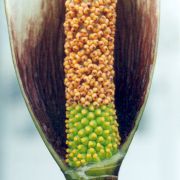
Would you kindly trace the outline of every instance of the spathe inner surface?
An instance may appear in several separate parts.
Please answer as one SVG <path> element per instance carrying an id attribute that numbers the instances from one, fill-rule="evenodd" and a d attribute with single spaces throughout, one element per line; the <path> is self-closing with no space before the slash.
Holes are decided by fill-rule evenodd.
<path id="1" fill-rule="evenodd" d="M 66 147 L 65 140 L 65 97 L 64 74 L 63 64 L 65 56 L 64 51 L 64 47 L 65 37 L 63 24 L 65 19 L 65 1 L 54 0 L 53 2 L 46 0 L 40 10 L 40 17 L 44 26 L 34 19 L 27 20 L 25 16 L 21 16 L 17 19 L 12 8 L 9 4 L 8 13 L 8 17 L 11 35 L 12 45 L 15 58 L 15 62 L 23 87 L 28 102 L 33 113 L 40 124 L 50 143 L 61 157 L 65 157 L 65 151 Z M 115 102 L 122 141 L 124 142 L 133 126 L 137 115 L 143 103 L 149 81 L 150 73 L 154 58 L 157 27 L 156 5 L 155 0 L 148 1 L 146 0 L 118 0 L 117 7 L 117 16 L 115 40 L 115 61 L 114 65 L 115 75 Z M 27 36 L 26 41 L 18 41 L 21 34 L 19 29 L 25 29 Z M 15 25 L 19 21 L 28 21 L 28 28 L 21 27 L 22 22 L 17 30 Z M 21 8 L 21 4 L 15 4 Z M 33 28 L 37 26 L 42 28 Z M 15 13 L 22 13 L 20 11 Z M 21 51 L 23 46 L 23 53 Z"/>
<path id="2" fill-rule="evenodd" d="M 115 102 L 119 124 L 120 124 L 119 128 L 121 135 L 122 141 L 124 142 L 128 136 L 130 132 L 134 126 L 135 121 L 141 108 L 144 103 L 146 95 L 150 81 L 151 73 L 155 59 L 156 51 L 157 30 L 158 24 L 158 19 L 157 10 L 158 2 L 155 0 L 147 1 L 149 0 L 136 0 L 138 1 L 130 0 L 119 0 L 117 4 L 117 19 L 116 23 L 115 46 L 115 61 L 114 68 L 116 73 L 115 80 L 116 87 L 115 90 Z"/>

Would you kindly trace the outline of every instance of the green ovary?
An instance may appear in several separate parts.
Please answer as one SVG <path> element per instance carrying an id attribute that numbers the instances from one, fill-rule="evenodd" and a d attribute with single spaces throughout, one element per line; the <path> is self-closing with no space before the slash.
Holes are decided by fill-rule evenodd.
<path id="1" fill-rule="evenodd" d="M 111 157 L 117 152 L 120 141 L 120 137 L 118 131 L 118 124 L 116 121 L 116 113 L 113 104 L 103 105 L 98 107 L 98 108 L 91 105 L 87 107 L 84 107 L 80 105 L 75 105 L 68 107 L 66 112 L 67 118 L 66 123 L 67 143 L 68 147 L 67 149 L 66 160 L 70 167 L 79 167 L 85 165 L 89 163 L 97 162 Z"/>

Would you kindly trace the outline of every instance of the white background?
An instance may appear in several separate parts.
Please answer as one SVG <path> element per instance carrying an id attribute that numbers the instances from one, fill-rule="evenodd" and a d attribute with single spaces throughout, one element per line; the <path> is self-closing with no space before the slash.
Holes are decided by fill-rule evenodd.
<path id="1" fill-rule="evenodd" d="M 157 62 L 151 91 L 145 111 L 140 126 L 127 155 L 123 163 L 119 177 L 120 180 L 180 180 L 180 0 L 161 0 L 161 12 L 160 35 L 159 48 Z M 21 95 L 16 79 L 11 57 L 10 48 L 7 31 L 7 27 L 4 12 L 3 0 L 0 0 L 0 180 L 64 180 L 63 175 L 49 153 L 36 131 Z"/>

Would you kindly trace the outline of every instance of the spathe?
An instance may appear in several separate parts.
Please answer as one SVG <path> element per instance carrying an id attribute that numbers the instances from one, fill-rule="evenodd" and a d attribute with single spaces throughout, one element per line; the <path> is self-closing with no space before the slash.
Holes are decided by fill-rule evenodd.
<path id="1" fill-rule="evenodd" d="M 75 171 L 68 168 L 64 162 L 65 148 L 66 150 L 65 139 L 65 97 L 64 76 L 63 63 L 65 55 L 64 52 L 64 40 L 65 38 L 63 25 L 65 17 L 65 0 L 34 0 L 30 1 L 24 0 L 5 0 L 8 24 L 11 44 L 14 63 L 21 89 L 36 126 L 41 136 L 52 155 L 68 179 L 83 177 L 86 179 L 94 177 L 116 177 L 121 163 L 127 151 L 131 141 L 138 126 L 147 98 L 151 82 L 156 55 L 159 14 L 158 4 L 157 0 L 118 0 L 117 7 L 117 19 L 115 41 L 115 62 L 114 66 L 115 72 L 115 83 L 116 87 L 115 98 L 115 103 L 120 127 L 119 131 L 121 135 L 123 143 L 118 154 L 111 159 L 96 164 L 90 165 Z"/>

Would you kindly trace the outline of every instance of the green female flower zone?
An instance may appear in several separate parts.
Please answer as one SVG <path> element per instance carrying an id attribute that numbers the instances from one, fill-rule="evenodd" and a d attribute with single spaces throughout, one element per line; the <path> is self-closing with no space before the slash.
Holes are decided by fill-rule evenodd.
<path id="1" fill-rule="evenodd" d="M 109 158 L 118 151 L 118 147 L 120 144 L 120 138 L 118 130 L 118 124 L 116 120 L 116 115 L 113 104 L 109 105 L 102 105 L 97 108 L 92 105 L 85 107 L 79 105 L 75 105 L 67 109 L 66 116 L 67 114 L 66 127 L 67 139 L 66 144 L 68 145 L 66 158 L 66 162 L 72 167 L 79 167 L 85 165 L 89 163 L 98 162 L 107 158 Z"/>

